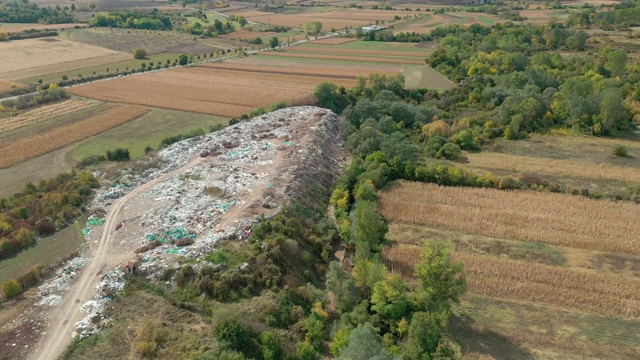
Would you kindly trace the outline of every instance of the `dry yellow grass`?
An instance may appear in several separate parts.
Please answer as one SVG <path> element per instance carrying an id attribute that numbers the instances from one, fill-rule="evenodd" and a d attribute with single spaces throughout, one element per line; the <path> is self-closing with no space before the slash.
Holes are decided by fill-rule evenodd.
<path id="1" fill-rule="evenodd" d="M 18 80 L 37 76 L 93 66 L 130 59 L 132 55 L 118 52 L 104 48 L 58 38 L 42 38 L 5 42 L 0 42 L 0 53 L 2 57 L 0 64 L 0 79 L 7 80 Z"/>
<path id="2" fill-rule="evenodd" d="M 8 92 L 13 90 L 16 89 L 24 87 L 25 85 L 18 83 L 8 81 L 4 81 L 0 80 L 0 93 Z"/>
<path id="3" fill-rule="evenodd" d="M 54 24 L 34 24 L 12 23 L 5 23 L 0 26 L 0 31 L 4 31 L 8 33 L 14 33 L 32 29 L 39 30 L 49 29 L 53 30 L 62 29 L 69 29 L 73 28 L 77 26 L 82 27 L 88 26 L 88 24 L 80 23 Z"/>
<path id="4" fill-rule="evenodd" d="M 466 166 L 472 168 L 478 168 L 490 170 L 511 171 L 530 174 L 542 174 L 569 177 L 608 180 L 640 182 L 640 169 L 618 166 L 605 163 L 597 164 L 583 161 L 569 160 L 562 160 L 546 158 L 541 158 L 495 153 L 482 152 L 467 155 L 469 162 Z"/>
<path id="5" fill-rule="evenodd" d="M 96 101 L 84 99 L 72 99 L 62 102 L 43 106 L 26 112 L 16 116 L 0 119 L 0 132 L 8 131 L 32 124 L 50 119 L 55 117 L 62 116 L 78 111 L 98 103 Z"/>
<path id="6" fill-rule="evenodd" d="M 382 193 L 379 202 L 383 216 L 393 222 L 419 224 L 440 229 L 460 231 L 492 237 L 530 241 L 592 250 L 640 255 L 640 235 L 638 206 L 631 203 L 589 199 L 584 197 L 549 193 L 539 193 L 528 191 L 503 191 L 492 189 L 484 189 L 449 187 L 441 187 L 436 185 L 406 182 L 398 182 L 393 188 Z"/>
<path id="7" fill-rule="evenodd" d="M 627 278 L 582 271 L 533 263 L 512 261 L 465 253 L 455 253 L 454 258 L 463 261 L 469 293 L 519 301 L 529 301 L 562 307 L 575 310 L 592 312 L 636 321 L 640 316 L 640 280 L 635 278 Z M 419 246 L 395 246 L 385 250 L 383 255 L 389 268 L 393 271 L 399 273 L 406 279 L 411 279 L 413 275 L 413 268 L 419 261 Z"/>
<path id="8" fill-rule="evenodd" d="M 45 134 L 38 135 L 18 140 L 10 143 L 0 148 L 0 168 L 8 167 L 24 161 L 63 147 L 138 118 L 149 110 L 139 106 L 120 106 L 105 114 L 81 122 L 66 126 L 59 127 Z"/>

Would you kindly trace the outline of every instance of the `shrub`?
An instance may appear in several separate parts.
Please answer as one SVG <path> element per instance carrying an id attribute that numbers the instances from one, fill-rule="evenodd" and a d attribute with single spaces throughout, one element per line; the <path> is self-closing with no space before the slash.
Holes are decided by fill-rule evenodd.
<path id="1" fill-rule="evenodd" d="M 249 329 L 245 326 L 241 324 L 235 319 L 220 321 L 214 328 L 214 336 L 220 341 L 228 343 L 231 349 L 240 351 L 245 350 L 250 346 L 251 334 Z"/>
<path id="2" fill-rule="evenodd" d="M 623 145 L 618 144 L 613 147 L 613 154 L 616 156 L 620 157 L 624 157 L 628 156 L 628 149 L 627 147 Z"/>
<path id="3" fill-rule="evenodd" d="M 41 236 L 46 236 L 55 233 L 56 229 L 55 224 L 49 221 L 41 221 L 35 225 L 35 229 L 37 233 Z"/>
<path id="4" fill-rule="evenodd" d="M 133 50 L 133 54 L 135 59 L 143 59 L 147 57 L 147 53 L 144 49 L 140 48 L 137 48 Z"/>
<path id="5" fill-rule="evenodd" d="M 126 161 L 130 160 L 130 157 L 129 150 L 125 148 L 118 148 L 113 151 L 108 150 L 106 154 L 106 159 L 110 161 Z"/>
<path id="6" fill-rule="evenodd" d="M 437 158 L 444 158 L 450 160 L 454 160 L 458 159 L 461 153 L 461 150 L 459 146 L 455 144 L 451 143 L 445 143 L 438 151 L 435 156 Z"/>
<path id="7" fill-rule="evenodd" d="M 153 148 L 150 146 L 146 146 L 144 150 L 145 154 L 147 154 L 152 151 L 153 151 Z"/>
<path id="8" fill-rule="evenodd" d="M 19 284 L 16 280 L 7 280 L 3 285 L 3 291 L 5 298 L 9 299 L 19 295 L 20 294 L 22 290 Z"/>

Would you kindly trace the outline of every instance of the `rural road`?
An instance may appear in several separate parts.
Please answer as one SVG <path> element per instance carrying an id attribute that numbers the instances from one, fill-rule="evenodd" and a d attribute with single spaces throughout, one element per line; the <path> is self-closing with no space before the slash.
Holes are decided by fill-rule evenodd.
<path id="1" fill-rule="evenodd" d="M 84 266 L 81 270 L 77 279 L 63 297 L 59 306 L 53 310 L 53 315 L 46 331 L 27 358 L 37 360 L 49 360 L 59 358 L 72 339 L 71 335 L 75 329 L 75 324 L 85 316 L 79 309 L 86 302 L 94 298 L 96 291 L 95 287 L 101 275 L 122 262 L 133 258 L 133 251 L 115 251 L 112 234 L 119 219 L 119 215 L 128 202 L 154 186 L 170 177 L 184 172 L 202 163 L 205 158 L 198 158 L 188 164 L 148 182 L 136 188 L 116 201 L 105 218 L 101 236 L 98 242 L 88 253 Z"/>

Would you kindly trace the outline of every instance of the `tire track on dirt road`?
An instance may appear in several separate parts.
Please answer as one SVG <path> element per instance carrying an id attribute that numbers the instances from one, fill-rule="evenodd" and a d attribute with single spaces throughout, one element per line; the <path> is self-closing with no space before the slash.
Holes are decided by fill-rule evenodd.
<path id="1" fill-rule="evenodd" d="M 88 258 L 77 279 L 63 297 L 59 306 L 51 309 L 54 314 L 44 334 L 27 358 L 35 360 L 49 360 L 59 358 L 71 341 L 71 335 L 74 330 L 75 324 L 83 318 L 84 314 L 78 310 L 81 305 L 94 298 L 96 291 L 95 287 L 103 272 L 112 268 L 122 262 L 131 258 L 133 251 L 113 254 L 113 239 L 112 235 L 122 209 L 134 198 L 158 184 L 173 176 L 184 172 L 203 163 L 205 158 L 198 158 L 188 164 L 150 181 L 136 188 L 116 201 L 111 208 L 105 220 L 100 238 L 96 247 L 90 251 Z"/>

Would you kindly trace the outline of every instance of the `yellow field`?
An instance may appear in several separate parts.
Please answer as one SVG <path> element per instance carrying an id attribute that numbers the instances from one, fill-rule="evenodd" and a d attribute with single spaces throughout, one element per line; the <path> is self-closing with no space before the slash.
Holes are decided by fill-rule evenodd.
<path id="1" fill-rule="evenodd" d="M 39 156 L 97 134 L 101 132 L 120 125 L 140 117 L 148 111 L 146 108 L 137 106 L 120 106 L 105 114 L 91 118 L 81 122 L 66 126 L 57 127 L 47 133 L 21 139 L 11 142 L 0 147 L 0 168 L 8 167 L 29 159 Z"/>
<path id="2" fill-rule="evenodd" d="M 34 24 L 12 23 L 5 23 L 0 26 L 0 30 L 9 33 L 14 33 L 32 29 L 39 30 L 52 29 L 50 30 L 65 29 L 73 28 L 76 26 L 84 27 L 89 25 L 81 23 L 61 24 Z"/>
<path id="3" fill-rule="evenodd" d="M 97 102 L 95 101 L 83 99 L 72 99 L 63 102 L 42 106 L 16 116 L 4 118 L 0 120 L 0 132 L 10 131 L 21 127 L 26 126 L 42 121 L 48 120 L 54 117 L 63 116 L 97 104 Z"/>
<path id="4" fill-rule="evenodd" d="M 388 220 L 427 225 L 434 228 L 460 231 L 500 238 L 515 239 L 594 250 L 640 255 L 640 228 L 636 226 L 640 218 L 637 213 L 637 205 L 630 203 L 588 199 L 584 197 L 550 193 L 538 193 L 530 191 L 502 191 L 494 189 L 485 189 L 454 187 L 443 187 L 431 184 L 399 182 L 389 191 L 383 192 L 380 201 L 380 207 Z"/>
<path id="5" fill-rule="evenodd" d="M 0 79 L 7 80 L 15 80 L 38 76 L 65 71 L 70 71 L 69 76 L 73 76 L 72 70 L 105 64 L 130 59 L 132 55 L 114 51 L 104 48 L 57 38 L 40 38 L 6 42 L 0 42 L 0 52 L 3 60 L 0 64 Z"/>
<path id="6" fill-rule="evenodd" d="M 455 339 L 462 344 L 466 359 L 498 358 L 495 354 L 510 358 L 601 358 L 636 359 L 640 354 L 640 243 L 635 227 L 640 219 L 637 205 L 556 194 L 519 191 L 446 187 L 400 181 L 380 194 L 379 209 L 390 224 L 388 238 L 391 244 L 382 250 L 383 260 L 391 270 L 413 283 L 413 267 L 419 260 L 420 249 L 426 240 L 449 239 L 456 247 L 454 258 L 462 260 L 468 283 L 468 292 L 455 312 L 463 315 L 455 319 L 451 330 Z"/>
<path id="7" fill-rule="evenodd" d="M 467 155 L 469 162 L 466 166 L 472 168 L 478 168 L 490 170 L 498 170 L 539 175 L 550 175 L 605 180 L 627 181 L 640 182 L 640 169 L 618 166 L 605 163 L 598 164 L 584 161 L 551 159 L 549 158 L 537 158 L 497 153 L 481 152 L 483 153 L 471 153 Z"/>

